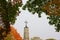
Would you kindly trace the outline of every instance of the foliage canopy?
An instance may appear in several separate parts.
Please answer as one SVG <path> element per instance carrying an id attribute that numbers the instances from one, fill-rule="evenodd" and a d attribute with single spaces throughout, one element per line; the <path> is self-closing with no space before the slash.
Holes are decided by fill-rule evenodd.
<path id="1" fill-rule="evenodd" d="M 57 32 L 59 32 L 60 30 L 60 0 L 28 0 L 25 5 L 24 5 L 22 9 L 25 10 L 26 10 L 26 7 L 30 13 L 31 11 L 33 15 L 34 14 L 37 13 L 40 18 L 42 13 L 42 12 L 46 12 L 45 13 L 47 16 L 48 14 L 47 19 L 49 19 L 49 23 L 50 25 L 54 25 Z"/>
<path id="2" fill-rule="evenodd" d="M 20 13 L 19 8 L 19 6 L 20 8 L 22 4 L 22 0 L 12 0 L 14 1 L 8 0 L 0 0 L 0 22 L 2 19 L 2 23 L 4 24 L 1 24 L 5 26 L 1 26 L 0 29 L 0 40 L 5 39 L 3 38 L 7 36 L 7 35 L 10 31 L 10 24 L 14 24 L 16 19 L 16 16 Z M 5 36 L 2 34 L 7 34 Z M 3 29 L 3 30 L 2 31 L 2 29 Z"/>

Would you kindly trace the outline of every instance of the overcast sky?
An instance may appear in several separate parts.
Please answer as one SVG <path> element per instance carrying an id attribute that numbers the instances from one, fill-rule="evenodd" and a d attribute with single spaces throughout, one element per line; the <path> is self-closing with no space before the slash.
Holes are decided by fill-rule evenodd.
<path id="1" fill-rule="evenodd" d="M 39 18 L 37 14 L 34 14 L 34 15 L 29 12 L 26 10 L 21 10 L 21 13 L 20 14 L 17 18 L 16 22 L 15 22 L 14 26 L 22 37 L 24 36 L 24 31 L 25 23 L 23 22 L 28 21 L 27 27 L 28 25 L 29 28 L 29 32 L 30 38 L 36 36 L 37 36 L 43 39 L 50 38 L 57 38 L 55 39 L 60 40 L 60 32 L 55 32 L 54 26 L 53 25 L 49 25 L 48 22 L 50 20 L 47 20 L 47 16 L 43 13 L 41 18 Z M 23 0 L 23 3 L 26 3 L 26 0 Z"/>

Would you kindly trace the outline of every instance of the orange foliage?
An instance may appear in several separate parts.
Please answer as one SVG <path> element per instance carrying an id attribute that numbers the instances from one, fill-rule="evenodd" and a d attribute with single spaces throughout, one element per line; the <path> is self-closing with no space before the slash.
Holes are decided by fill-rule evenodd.
<path id="1" fill-rule="evenodd" d="M 47 11 L 48 13 L 49 16 L 52 12 L 55 16 L 56 15 L 60 16 L 60 10 L 59 12 L 60 8 L 60 0 L 50 0 L 50 2 L 48 2 L 45 6 L 44 4 L 43 9 Z M 55 4 L 56 5 L 55 8 L 51 8 L 54 6 L 51 5 Z"/>
<path id="2" fill-rule="evenodd" d="M 11 26 L 11 33 L 14 37 L 16 40 L 22 40 L 22 38 L 16 30 L 16 29 Z"/>

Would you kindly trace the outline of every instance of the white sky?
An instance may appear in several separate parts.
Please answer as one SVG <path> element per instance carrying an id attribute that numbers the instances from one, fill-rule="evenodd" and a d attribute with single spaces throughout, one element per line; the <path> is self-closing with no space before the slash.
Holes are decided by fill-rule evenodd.
<path id="1" fill-rule="evenodd" d="M 37 14 L 32 15 L 31 13 L 26 10 L 21 10 L 21 12 L 19 16 L 18 16 L 15 24 L 14 25 L 14 26 L 23 38 L 24 34 L 24 31 L 25 23 L 24 23 L 27 19 L 28 23 L 29 31 L 30 35 L 29 33 L 30 37 L 30 38 L 36 36 L 38 36 L 43 39 L 50 38 L 57 38 L 55 39 L 60 40 L 60 32 L 55 32 L 54 26 L 52 24 L 52 26 L 48 24 L 47 16 L 43 13 L 41 19 L 40 17 L 39 19 Z M 27 2 L 25 1 L 27 0 L 23 0 L 23 3 Z"/>

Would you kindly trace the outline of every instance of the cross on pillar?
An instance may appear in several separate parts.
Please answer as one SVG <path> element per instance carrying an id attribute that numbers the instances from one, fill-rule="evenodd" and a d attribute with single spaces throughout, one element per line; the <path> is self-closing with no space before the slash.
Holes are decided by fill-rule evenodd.
<path id="1" fill-rule="evenodd" d="M 29 22 L 25 21 L 25 24 L 27 28 L 27 23 Z"/>

